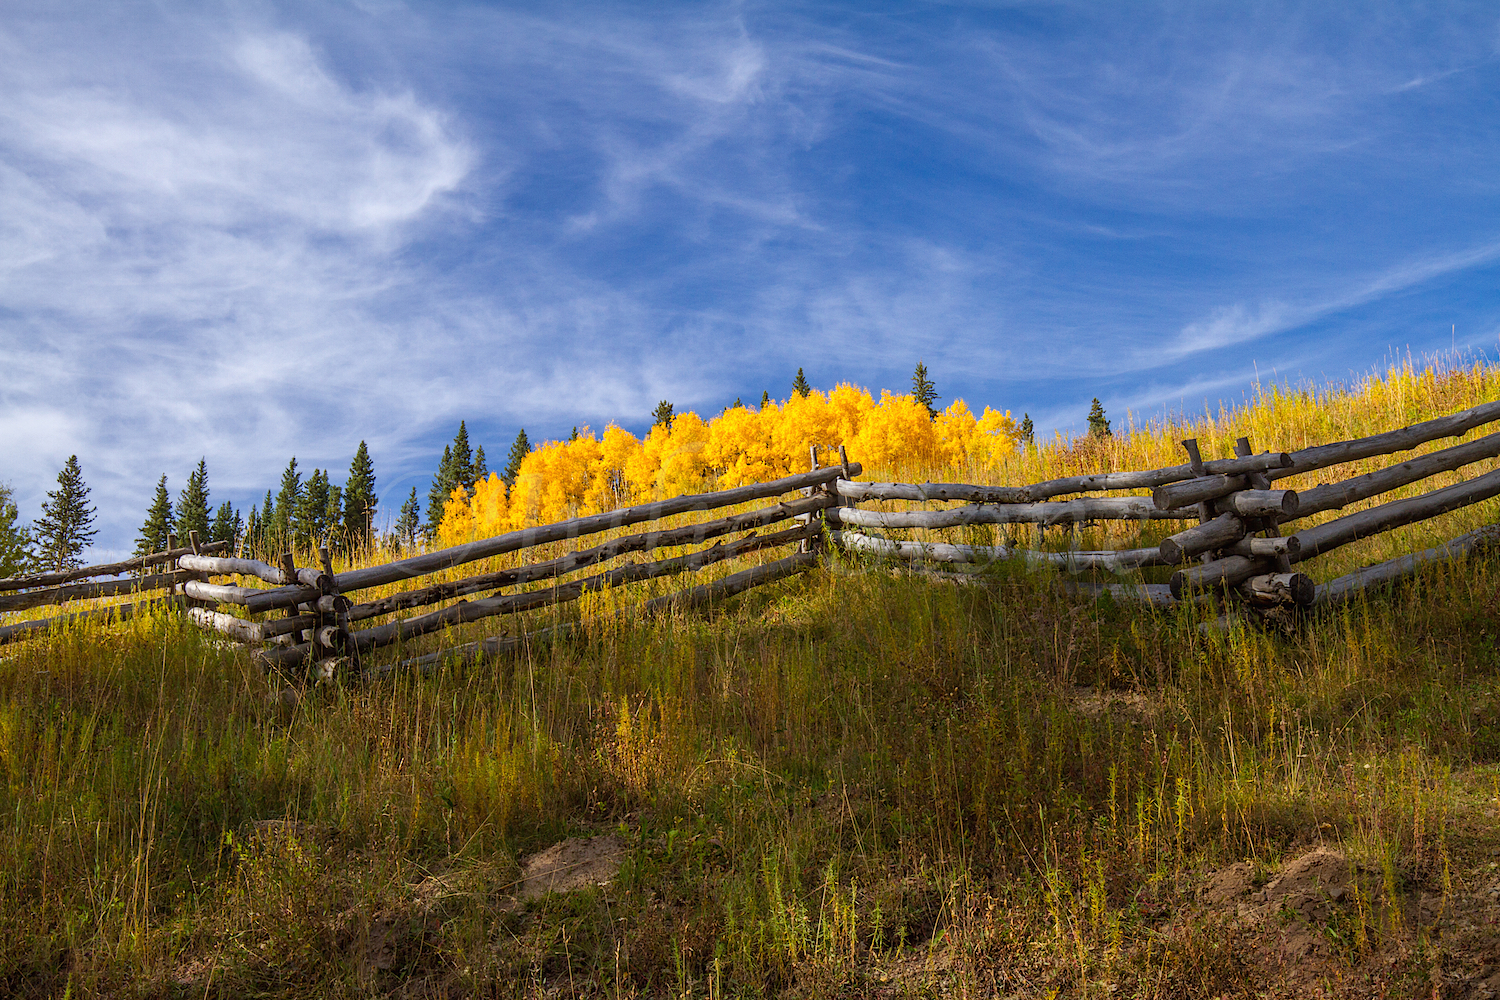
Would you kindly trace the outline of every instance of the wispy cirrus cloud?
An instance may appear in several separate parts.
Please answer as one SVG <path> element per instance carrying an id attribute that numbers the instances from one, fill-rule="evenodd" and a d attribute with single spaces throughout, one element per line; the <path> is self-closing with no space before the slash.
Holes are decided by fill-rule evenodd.
<path id="1" fill-rule="evenodd" d="M 305 466 L 342 464 L 363 437 L 394 500 L 424 479 L 460 418 L 496 453 L 523 423 L 535 439 L 617 419 L 640 428 L 658 398 L 710 411 L 765 389 L 782 396 L 799 365 L 823 385 L 842 380 L 901 389 L 920 356 L 946 398 L 1033 412 L 1043 430 L 1079 422 L 1091 396 L 1134 410 L 1245 385 L 1255 365 L 1362 367 L 1373 342 L 1439 316 L 1492 330 L 1500 318 L 1482 296 L 1500 226 L 1489 169 L 1500 141 L 1483 123 L 1496 76 L 1493 14 L 1477 4 L 1435 12 L 1317 12 L 1276 4 L 1231 18 L 1209 4 L 1120 10 L 1068 3 L 884 10 L 731 4 L 640 12 L 616 7 L 164 5 L 119 13 L 63 4 L 15 8 L 0 31 L 0 398 L 1 477 L 15 481 L 29 515 L 66 454 L 78 451 L 108 517 L 108 546 L 126 547 L 158 474 L 183 473 L 206 454 L 217 495 L 248 503 L 294 452 Z"/>

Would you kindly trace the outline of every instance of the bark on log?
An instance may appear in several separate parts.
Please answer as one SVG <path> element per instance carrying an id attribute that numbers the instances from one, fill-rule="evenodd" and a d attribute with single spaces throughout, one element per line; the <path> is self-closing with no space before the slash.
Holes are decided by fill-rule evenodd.
<path id="1" fill-rule="evenodd" d="M 656 530 L 622 537 L 548 561 L 443 583 L 353 606 L 349 611 L 350 620 L 362 620 L 484 591 L 562 575 L 627 553 L 674 546 L 699 544 L 712 538 L 769 525 L 828 505 L 831 500 L 823 495 L 780 503 L 740 514 L 677 528 Z M 244 603 L 250 611 L 264 611 L 317 599 L 315 594 L 305 590 L 247 590 L 221 599 L 231 603 Z"/>
<path id="2" fill-rule="evenodd" d="M 1309 448 L 1291 454 L 1292 462 L 1288 467 L 1268 471 L 1268 478 L 1274 480 L 1343 463 L 1412 449 L 1422 444 L 1445 437 L 1459 436 L 1478 426 L 1500 420 L 1500 402 L 1490 402 L 1464 411 L 1373 436 Z"/>
<path id="3" fill-rule="evenodd" d="M 1299 494 L 1294 490 L 1268 490 L 1246 489 L 1214 502 L 1217 511 L 1232 511 L 1242 517 L 1274 517 L 1288 519 L 1297 517 L 1299 509 Z"/>
<path id="4" fill-rule="evenodd" d="M 167 588 L 182 582 L 192 580 L 194 574 L 185 570 L 158 575 L 109 581 L 74 584 L 58 587 L 7 594 L 0 594 L 0 612 L 15 611 L 51 604 L 58 604 L 79 599 L 107 597 L 143 591 Z"/>
<path id="5" fill-rule="evenodd" d="M 1366 590 L 1391 583 L 1414 574 L 1430 564 L 1461 559 L 1500 546 L 1500 525 L 1486 525 L 1451 540 L 1443 545 L 1393 559 L 1354 571 L 1318 587 L 1315 599 L 1316 604 L 1334 604 L 1342 602 Z"/>
<path id="6" fill-rule="evenodd" d="M 1138 497 L 1101 498 L 1090 497 L 1052 503 L 1021 503 L 998 505 L 974 505 L 945 510 L 882 512 L 840 507 L 828 509 L 826 516 L 830 522 L 863 527 L 898 528 L 940 528 L 976 524 L 1039 523 L 1045 525 L 1067 524 L 1099 520 L 1185 519 L 1191 515 L 1157 509 L 1149 499 Z"/>
<path id="7" fill-rule="evenodd" d="M 930 483 L 919 484 L 838 482 L 835 487 L 840 495 L 857 501 L 872 500 L 954 501 L 986 503 L 1018 503 L 1037 502 L 1057 496 L 1075 493 L 1151 488 L 1195 477 L 1192 465 L 1185 464 L 1156 470 L 1105 473 L 1061 478 L 1020 487 Z M 1229 475 L 1280 468 L 1292 458 L 1284 453 L 1266 453 L 1249 457 L 1205 462 L 1202 466 L 1207 473 Z"/>
<path id="8" fill-rule="evenodd" d="M 1262 608 L 1293 604 L 1302 607 L 1312 606 L 1315 594 L 1315 584 L 1311 578 L 1301 573 L 1290 572 L 1265 574 L 1252 577 L 1238 584 L 1237 589 L 1246 602 L 1252 606 Z"/>
<path id="9" fill-rule="evenodd" d="M 679 593 L 650 600 L 642 606 L 642 614 L 682 611 L 714 604 L 759 586 L 765 585 L 814 568 L 818 563 L 818 554 L 799 552 L 771 563 L 745 570 L 708 584 L 700 585 Z"/>
<path id="10" fill-rule="evenodd" d="M 1153 503 L 1159 510 L 1168 511 L 1218 499 L 1231 493 L 1247 489 L 1249 484 L 1245 476 L 1212 475 L 1162 486 L 1153 490 Z"/>
<path id="11" fill-rule="evenodd" d="M 181 569 L 216 575 L 239 575 L 255 577 L 275 586 L 281 586 L 289 583 L 281 569 L 257 560 L 226 557 L 217 557 L 189 554 L 178 559 L 178 565 Z"/>
<path id="12" fill-rule="evenodd" d="M 812 510 L 822 509 L 827 501 L 820 496 L 780 504 L 716 520 L 674 529 L 653 531 L 619 538 L 548 561 L 447 582 L 354 606 L 349 613 L 350 620 L 362 620 L 474 593 L 556 577 L 632 552 L 675 546 L 700 544 L 710 539 L 783 521 Z"/>
<path id="13" fill-rule="evenodd" d="M 1323 524 L 1299 530 L 1296 534 L 1301 546 L 1300 559 L 1307 559 L 1362 538 L 1433 517 L 1500 495 L 1500 469 L 1481 477 L 1418 496 L 1390 502 L 1368 510 L 1354 513 Z"/>
<path id="14" fill-rule="evenodd" d="M 137 572 L 148 567 L 173 562 L 185 555 L 191 554 L 191 548 L 173 548 L 167 551 L 117 563 L 93 565 L 70 571 L 38 574 L 0 579 L 0 592 L 56 586 L 79 580 Z M 215 542 L 201 547 L 204 552 L 221 551 L 229 546 L 229 542 Z"/>
<path id="15" fill-rule="evenodd" d="M 1120 572 L 1144 566 L 1164 565 L 1158 548 L 1111 551 L 1086 551 L 1048 552 L 1029 549 L 964 545 L 950 543 L 898 542 L 850 531 L 833 532 L 831 540 L 849 550 L 874 555 L 913 561 L 931 561 L 953 563 L 979 563 L 1018 558 L 1032 565 L 1052 566 L 1068 572 L 1083 572 L 1098 569 Z"/>
<path id="16" fill-rule="evenodd" d="M 550 588 L 511 595 L 498 595 L 474 602 L 463 602 L 419 617 L 350 633 L 350 647 L 365 651 L 492 615 L 515 613 L 549 605 L 571 602 L 588 593 L 629 583 L 701 569 L 711 564 L 759 550 L 800 540 L 808 530 L 803 525 L 765 536 L 754 536 L 670 559 L 624 567 Z M 262 652 L 259 657 L 267 666 L 290 666 L 305 658 L 311 647 L 307 642 L 286 649 Z"/>
<path id="17" fill-rule="evenodd" d="M 1172 535 L 1160 543 L 1159 550 L 1163 565 L 1175 565 L 1192 556 L 1224 548 L 1244 538 L 1247 531 L 1245 523 L 1239 515 L 1232 512 L 1221 514 L 1213 519 Z"/>
<path id="18" fill-rule="evenodd" d="M 533 527 L 432 552 L 388 564 L 349 571 L 336 575 L 335 586 L 344 593 L 426 575 L 462 564 L 542 544 L 570 539 L 689 512 L 711 510 L 795 492 L 805 487 L 832 482 L 845 473 L 842 467 L 832 467 L 768 482 L 704 494 L 686 495 L 663 501 L 619 509 L 544 526 Z M 293 596 L 288 587 L 286 594 L 276 591 L 264 591 L 263 609 L 287 606 Z M 857 462 L 849 464 L 848 474 L 858 475 L 863 467 Z M 834 502 L 831 497 L 820 498 L 825 505 Z"/>
<path id="19" fill-rule="evenodd" d="M 26 621 L 0 627 L 0 643 L 23 639 L 40 632 L 44 632 L 53 626 L 86 619 L 97 619 L 111 617 L 122 621 L 148 611 L 172 607 L 182 607 L 185 603 L 181 598 L 174 596 L 154 598 L 130 604 L 112 605 L 81 612 L 74 612 L 42 619 Z"/>
<path id="20" fill-rule="evenodd" d="M 1294 557 L 1300 551 L 1300 542 L 1293 536 L 1286 537 L 1254 538 L 1245 538 L 1226 547 L 1226 553 L 1250 557 L 1271 558 L 1282 556 Z"/>
<path id="21" fill-rule="evenodd" d="M 240 642 L 253 643 L 264 641 L 266 637 L 261 623 L 252 622 L 219 612 L 192 606 L 188 611 L 189 618 L 198 625 L 227 635 Z"/>
<path id="22" fill-rule="evenodd" d="M 1299 493 L 1299 507 L 1296 517 L 1304 517 L 1327 510 L 1337 509 L 1443 472 L 1453 471 L 1471 463 L 1500 456 L 1500 433 L 1494 433 L 1467 443 L 1445 449 L 1341 482 L 1319 486 Z"/>
<path id="23" fill-rule="evenodd" d="M 1299 551 L 1293 562 L 1308 559 L 1359 539 L 1433 517 L 1500 495 L 1500 469 L 1486 475 L 1429 493 L 1388 503 L 1299 531 L 1291 537 L 1298 539 Z M 1186 592 L 1236 584 L 1265 571 L 1263 560 L 1234 555 L 1175 573 L 1171 581 L 1174 595 L 1179 597 Z"/>

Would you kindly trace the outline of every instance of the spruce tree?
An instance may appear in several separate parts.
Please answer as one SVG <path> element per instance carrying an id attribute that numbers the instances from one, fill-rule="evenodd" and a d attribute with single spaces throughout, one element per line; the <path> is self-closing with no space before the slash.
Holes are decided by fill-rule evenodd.
<path id="1" fill-rule="evenodd" d="M 530 450 L 529 440 L 523 427 L 518 433 L 509 451 L 502 478 L 508 487 L 514 485 L 522 463 Z"/>
<path id="2" fill-rule="evenodd" d="M 301 476 L 297 469 L 297 460 L 293 456 L 281 478 L 280 489 L 275 500 L 275 512 L 272 521 L 276 546 L 288 546 L 294 535 L 298 511 L 301 507 L 303 487 Z M 268 511 L 270 507 L 268 491 Z"/>
<path id="3" fill-rule="evenodd" d="M 43 570 L 58 572 L 77 568 L 83 565 L 79 557 L 97 533 L 92 527 L 96 511 L 88 505 L 89 487 L 84 483 L 77 455 L 72 455 L 57 476 L 58 488 L 49 492 L 42 506 L 42 516 L 33 521 L 38 561 Z"/>
<path id="4" fill-rule="evenodd" d="M 362 439 L 357 449 L 351 465 L 344 489 L 344 530 L 350 546 L 355 548 L 368 544 L 372 535 L 375 513 L 378 502 L 375 493 L 376 478 L 366 444 Z"/>
<path id="5" fill-rule="evenodd" d="M 915 398 L 926 410 L 930 419 L 935 419 L 938 413 L 934 404 L 940 397 L 936 394 L 934 385 L 928 377 L 928 372 L 923 362 L 919 359 L 912 378 L 912 394 Z"/>
<path id="6" fill-rule="evenodd" d="M 211 540 L 215 542 L 228 542 L 231 552 L 236 548 L 242 535 L 243 525 L 241 515 L 234 508 L 231 502 L 226 500 L 218 508 L 210 528 Z"/>
<path id="7" fill-rule="evenodd" d="M 771 399 L 768 390 L 764 390 L 761 402 L 761 408 L 763 409 L 771 403 Z"/>
<path id="8" fill-rule="evenodd" d="M 743 408 L 743 404 L 741 398 L 737 396 L 736 399 L 730 408 Z"/>
<path id="9" fill-rule="evenodd" d="M 279 557 L 280 552 L 272 551 L 280 545 L 275 519 L 272 490 L 268 489 L 261 510 L 256 544 L 260 546 L 260 550 L 268 561 L 274 561 L 273 557 Z"/>
<path id="10" fill-rule="evenodd" d="M 1095 397 L 1092 401 L 1091 408 L 1087 419 L 1089 436 L 1093 438 L 1103 438 L 1112 436 L 1110 423 L 1099 399 Z"/>
<path id="11" fill-rule="evenodd" d="M 179 537 L 185 544 L 192 531 L 197 531 L 201 540 L 208 540 L 210 530 L 209 491 L 206 484 L 206 460 L 201 458 L 198 467 L 189 475 L 186 487 L 180 495 L 176 511 L 176 518 Z"/>
<path id="12" fill-rule="evenodd" d="M 810 395 L 812 388 L 808 382 L 801 367 L 799 367 L 793 382 L 793 389 L 795 394 L 800 397 L 806 397 Z"/>
<path id="13" fill-rule="evenodd" d="M 1028 413 L 1023 413 L 1023 420 L 1020 426 L 1019 433 L 1019 437 L 1020 443 L 1024 446 L 1030 446 L 1034 444 L 1034 424 Z"/>
<path id="14" fill-rule="evenodd" d="M 470 487 L 472 493 L 473 486 L 488 478 L 489 472 L 487 468 L 485 452 L 483 446 L 479 446 L 476 450 Z"/>
<path id="15" fill-rule="evenodd" d="M 579 434 L 577 425 L 573 425 L 568 440 L 570 443 L 578 440 Z"/>
<path id="16" fill-rule="evenodd" d="M 344 518 L 343 503 L 343 491 L 341 487 L 330 482 L 327 489 L 327 494 L 322 521 L 322 528 L 320 538 L 325 539 L 331 548 L 343 548 L 342 530 Z M 327 482 L 326 471 L 324 477 Z"/>
<path id="17" fill-rule="evenodd" d="M 664 426 L 670 430 L 674 419 L 674 407 L 672 403 L 661 399 L 653 413 L 653 426 Z"/>
<path id="18" fill-rule="evenodd" d="M 414 545 L 417 531 L 420 524 L 420 508 L 417 496 L 417 489 L 413 487 L 409 496 L 400 509 L 398 518 L 394 527 L 396 538 L 400 545 L 408 548 Z"/>
<path id="19" fill-rule="evenodd" d="M 0 578 L 22 575 L 32 570 L 31 536 L 27 529 L 16 526 L 19 515 L 18 505 L 14 502 L 12 488 L 6 484 L 0 484 Z"/>
<path id="20" fill-rule="evenodd" d="M 454 439 L 451 452 L 451 477 L 454 485 L 461 486 L 468 492 L 472 491 L 474 480 L 473 458 L 465 422 L 461 420 L 460 428 Z"/>
<path id="21" fill-rule="evenodd" d="M 253 556 L 261 554 L 262 547 L 260 516 L 256 505 L 252 504 L 243 535 L 243 546 L 245 551 Z"/>
<path id="22" fill-rule="evenodd" d="M 297 544 L 304 547 L 315 547 L 325 541 L 328 524 L 326 515 L 330 497 L 330 487 L 326 471 L 315 468 L 306 480 L 294 530 L 294 536 Z"/>
<path id="23" fill-rule="evenodd" d="M 168 537 L 175 529 L 175 519 L 172 505 L 166 485 L 168 476 L 162 475 L 156 488 L 155 495 L 136 543 L 134 554 L 139 557 L 166 550 Z"/>
<path id="24" fill-rule="evenodd" d="M 445 506 L 456 484 L 454 476 L 452 450 L 451 446 L 446 446 L 437 473 L 433 480 L 429 492 L 427 504 L 428 510 L 428 521 L 426 532 L 429 537 L 435 537 L 441 522 Z"/>

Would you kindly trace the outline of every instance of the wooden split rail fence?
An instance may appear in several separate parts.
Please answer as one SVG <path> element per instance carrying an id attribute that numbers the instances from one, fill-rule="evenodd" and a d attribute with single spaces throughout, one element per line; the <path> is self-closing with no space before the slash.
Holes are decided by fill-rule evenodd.
<path id="1" fill-rule="evenodd" d="M 768 549 L 796 547 L 790 555 L 645 603 L 648 611 L 710 603 L 813 567 L 823 532 L 821 512 L 839 501 L 830 484 L 860 473 L 857 465 L 817 469 L 815 456 L 812 471 L 774 481 L 634 506 L 517 531 L 383 564 L 335 573 L 327 549 L 320 550 L 320 567 L 296 567 L 289 552 L 276 564 L 218 554 L 207 546 L 150 557 L 145 563 L 176 562 L 176 569 L 159 577 L 196 624 L 257 648 L 257 656 L 267 668 L 291 669 L 314 664 L 326 675 L 339 661 L 361 671 L 364 657 L 377 649 L 478 620 L 572 602 L 586 594 L 637 582 L 689 573 Z M 427 577 L 482 560 L 634 526 L 652 525 L 642 532 L 616 537 L 555 557 L 355 601 L 357 592 Z M 424 667 L 450 654 L 472 658 L 512 647 L 525 637 L 500 636 L 396 664 Z M 703 545 L 714 543 L 684 554 L 621 566 L 564 582 L 560 578 L 635 553 Z M 653 524 L 680 515 L 735 507 L 777 497 L 773 504 L 697 523 L 678 525 Z M 57 600 L 44 600 L 38 591 L 18 594 L 0 609 L 31 607 L 69 599 L 59 591 L 48 591 Z M 8 625 L 0 639 L 46 629 L 60 618 Z M 109 595 L 111 584 L 90 584 L 72 597 Z M 213 581 L 233 575 L 270 585 L 248 586 Z M 40 577 L 0 582 L 0 586 L 41 586 Z M 435 605 L 446 606 L 407 618 L 400 614 Z M 357 624 L 379 617 L 391 620 L 362 629 Z M 506 594 L 502 590 L 534 583 L 545 585 Z M 72 574 L 75 578 L 106 568 L 92 567 Z"/>
<path id="2" fill-rule="evenodd" d="M 1366 537 L 1437 516 L 1500 495 L 1500 470 L 1416 496 L 1403 498 L 1284 534 L 1283 526 L 1500 455 L 1499 432 L 1346 480 L 1299 491 L 1272 488 L 1274 481 L 1347 463 L 1402 452 L 1500 420 L 1500 401 L 1386 433 L 1290 452 L 1253 454 L 1249 439 L 1239 438 L 1234 458 L 1204 462 L 1194 439 L 1182 442 L 1190 462 L 1162 469 L 1075 476 L 1015 488 L 964 484 L 836 483 L 845 504 L 828 512 L 833 540 L 847 551 L 902 560 L 915 564 L 979 564 L 1015 558 L 1076 573 L 1103 570 L 1119 573 L 1146 567 L 1177 567 L 1168 584 L 1111 588 L 1117 593 L 1161 603 L 1229 592 L 1254 609 L 1344 599 L 1356 590 L 1393 580 L 1435 560 L 1457 558 L 1500 540 L 1500 526 L 1487 526 L 1440 547 L 1361 570 L 1320 587 L 1292 566 Z M 980 524 L 1072 525 L 1107 520 L 1172 520 L 1190 523 L 1155 546 L 1123 550 L 1051 552 L 1008 544 L 986 546 L 888 539 L 870 529 L 938 529 Z M 962 501 L 966 505 L 951 509 L 890 511 L 861 509 L 852 504 L 869 501 Z M 1147 489 L 1150 495 L 1054 499 L 1073 494 Z"/>
<path id="3" fill-rule="evenodd" d="M 1486 526 L 1439 547 L 1363 569 L 1319 587 L 1293 566 L 1357 540 L 1500 496 L 1500 470 L 1285 533 L 1283 527 L 1500 455 L 1500 431 L 1339 482 L 1297 491 L 1272 487 L 1277 480 L 1338 465 L 1402 452 L 1500 420 L 1500 401 L 1390 432 L 1296 451 L 1254 454 L 1247 438 L 1238 439 L 1234 458 L 1204 461 L 1194 440 L 1183 441 L 1189 462 L 1157 470 L 1080 475 L 1024 486 L 856 482 L 861 467 L 839 451 L 842 464 L 813 471 L 769 482 L 635 506 L 508 533 L 379 565 L 335 573 L 326 549 L 317 568 L 295 566 L 289 553 L 276 564 L 223 555 L 224 543 L 177 548 L 128 562 L 0 581 L 0 612 L 165 589 L 167 597 L 1 626 L 0 642 L 31 635 L 60 622 L 103 612 L 123 618 L 161 604 L 184 606 L 195 623 L 252 646 L 266 667 L 283 669 L 347 661 L 356 668 L 375 650 L 485 618 L 569 603 L 589 594 L 632 583 L 694 572 L 771 548 L 797 546 L 792 554 L 644 604 L 647 610 L 712 602 L 816 566 L 825 520 L 833 543 L 849 552 L 918 564 L 972 566 L 1013 558 L 1074 573 L 1176 567 L 1168 584 L 1113 586 L 1116 593 L 1161 604 L 1224 593 L 1255 609 L 1329 601 L 1500 542 L 1500 526 Z M 1049 551 L 1007 543 L 990 546 L 887 538 L 878 532 L 986 525 L 1077 525 L 1096 521 L 1160 521 L 1185 525 L 1155 546 L 1105 551 Z M 553 557 L 356 601 L 358 592 L 425 577 L 485 559 L 694 513 L 774 499 L 770 505 L 693 524 L 656 526 Z M 528 636 L 498 636 L 376 668 L 378 674 L 402 665 L 426 667 L 452 655 L 471 660 L 515 647 Z M 562 578 L 632 553 L 698 546 L 714 543 L 685 554 L 624 565 L 564 582 Z M 961 502 L 959 508 L 890 511 L 859 508 L 860 502 Z M 213 581 L 228 576 L 248 577 L 270 586 L 245 586 Z M 1132 497 L 1088 495 L 1150 489 Z M 407 617 L 401 614 L 436 605 L 444 607 Z"/>

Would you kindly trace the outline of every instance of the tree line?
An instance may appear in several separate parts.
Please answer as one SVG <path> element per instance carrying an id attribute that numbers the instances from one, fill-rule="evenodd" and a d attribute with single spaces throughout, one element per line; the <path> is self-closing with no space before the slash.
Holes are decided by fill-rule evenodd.
<path id="1" fill-rule="evenodd" d="M 325 545 L 336 550 L 358 549 L 382 542 L 396 548 L 437 539 L 451 501 L 467 502 L 490 476 L 484 446 L 472 447 L 464 420 L 453 440 L 446 445 L 426 497 L 426 519 L 415 486 L 401 506 L 389 531 L 379 536 L 375 528 L 378 503 L 374 466 L 366 442 L 360 441 L 342 486 L 331 481 L 329 470 L 315 469 L 305 477 L 292 456 L 276 489 L 267 489 L 263 501 L 252 505 L 247 518 L 227 499 L 215 508 L 211 505 L 206 459 L 202 457 L 174 503 L 163 473 L 136 539 L 134 554 L 140 556 L 165 550 L 171 534 L 184 543 L 194 530 L 203 541 L 226 541 L 235 549 L 271 559 L 281 552 Z M 97 533 L 93 526 L 96 515 L 77 455 L 72 455 L 57 476 L 57 488 L 48 492 L 41 514 L 29 527 L 20 524 L 12 487 L 0 483 L 0 577 L 78 568 L 83 553 Z M 938 395 L 924 363 L 919 360 L 912 375 L 910 396 L 932 422 L 939 421 Z M 498 478 L 507 497 L 533 448 L 523 427 L 512 443 Z M 1093 398 L 1087 420 L 1089 438 L 1111 437 L 1110 423 L 1098 398 Z M 663 399 L 652 414 L 653 426 L 671 430 L 676 416 L 674 404 Z M 1033 421 L 1026 413 L 1013 436 L 1022 447 L 1034 446 Z M 806 399 L 815 391 L 799 367 L 791 385 L 793 398 Z M 761 397 L 762 410 L 774 404 L 768 389 Z M 738 397 L 725 413 L 744 405 Z M 568 441 L 579 441 L 577 426 Z"/>

